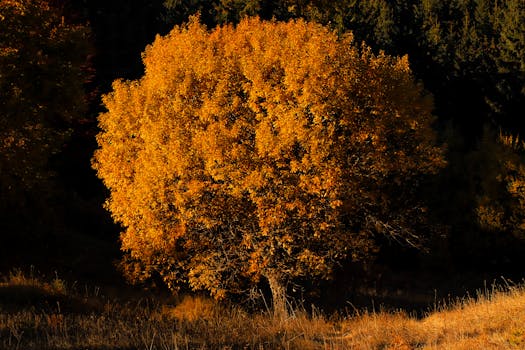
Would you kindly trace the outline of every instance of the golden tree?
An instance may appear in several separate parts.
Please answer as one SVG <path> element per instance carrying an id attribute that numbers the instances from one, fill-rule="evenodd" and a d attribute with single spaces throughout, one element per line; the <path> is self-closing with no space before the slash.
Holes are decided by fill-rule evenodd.
<path id="1" fill-rule="evenodd" d="M 108 111 L 100 116 L 99 148 L 94 156 L 94 167 L 111 193 L 107 206 L 113 216 L 125 229 L 121 236 L 122 248 L 129 256 L 129 274 L 140 280 L 158 272 L 170 288 L 187 285 L 194 289 L 207 290 L 218 299 L 240 291 L 248 284 L 265 278 L 271 287 L 275 310 L 284 310 L 284 287 L 290 279 L 299 276 L 329 277 L 335 262 L 348 257 L 356 259 L 369 255 L 374 246 L 374 236 L 379 233 L 409 242 L 417 238 L 411 226 L 425 208 L 407 204 L 421 176 L 435 172 L 443 163 L 441 149 L 435 146 L 431 115 L 432 103 L 412 77 L 407 59 L 373 54 L 367 46 L 355 47 L 350 34 L 340 37 L 323 26 L 302 21 L 282 23 L 245 19 L 237 27 L 225 26 L 209 31 L 194 19 L 184 26 L 177 27 L 167 36 L 158 38 L 144 52 L 145 76 L 138 81 L 116 81 L 104 101 Z"/>

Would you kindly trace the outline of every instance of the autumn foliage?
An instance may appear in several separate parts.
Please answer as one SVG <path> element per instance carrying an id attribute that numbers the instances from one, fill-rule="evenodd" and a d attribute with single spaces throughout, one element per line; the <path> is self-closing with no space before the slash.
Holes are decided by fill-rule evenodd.
<path id="1" fill-rule="evenodd" d="M 413 198 L 420 179 L 443 166 L 442 150 L 436 145 L 432 128 L 432 102 L 414 80 L 406 57 L 398 58 L 373 53 L 364 45 L 354 45 L 351 33 L 340 37 L 323 26 L 298 20 L 284 23 L 245 19 L 238 26 L 226 25 L 210 31 L 193 19 L 189 24 L 174 28 L 169 35 L 157 38 L 144 52 L 145 75 L 137 81 L 114 81 L 112 92 L 103 98 L 107 112 L 100 115 L 99 147 L 94 158 L 94 167 L 110 191 L 107 207 L 124 229 L 121 236 L 122 248 L 128 255 L 128 273 L 139 281 L 157 273 L 172 290 L 182 286 L 208 291 L 217 298 L 240 292 L 263 278 L 268 281 L 276 299 L 287 281 L 300 276 L 329 278 L 336 262 L 346 258 L 358 259 L 368 256 L 376 249 L 376 237 L 384 236 L 417 245 L 421 234 L 415 230 L 426 210 Z"/>

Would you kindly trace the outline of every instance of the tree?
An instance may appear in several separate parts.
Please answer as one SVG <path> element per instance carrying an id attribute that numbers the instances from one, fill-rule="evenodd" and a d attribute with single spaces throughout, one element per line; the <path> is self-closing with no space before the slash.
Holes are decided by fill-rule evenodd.
<path id="1" fill-rule="evenodd" d="M 446 118 L 452 118 L 476 139 L 482 136 L 484 125 L 489 122 L 498 128 L 502 128 L 513 133 L 520 133 L 525 127 L 522 116 L 522 112 L 525 101 L 525 77 L 523 65 L 525 54 L 525 6 L 523 1 L 517 0 L 502 1 L 498 0 L 455 0 L 446 2 L 434 0 L 421 0 L 415 8 L 414 16 L 416 24 L 415 33 L 421 33 L 416 39 L 421 63 L 420 70 L 429 88 L 435 93 L 439 112 Z"/>
<path id="2" fill-rule="evenodd" d="M 481 169 L 485 174 L 478 177 L 482 180 L 480 184 L 481 192 L 478 196 L 476 211 L 478 222 L 481 228 L 503 235 L 509 234 L 521 239 L 525 238 L 525 163 L 523 159 L 525 144 L 518 137 L 500 134 L 498 139 L 491 135 L 486 135 L 478 151 L 475 156 L 489 160 L 487 165 Z"/>
<path id="3" fill-rule="evenodd" d="M 85 99 L 83 87 L 84 67 L 89 48 L 87 28 L 67 23 L 58 10 L 42 0 L 1 0 L 0 5 L 0 182 L 0 193 L 2 200 L 2 224 L 12 223 L 19 227 L 20 223 L 28 221 L 20 215 L 28 215 L 33 223 L 38 221 L 35 217 L 45 204 L 33 211 L 28 208 L 38 203 L 44 203 L 51 189 L 51 181 L 53 174 L 50 159 L 61 151 L 70 131 L 71 123 L 83 115 L 85 108 Z"/>
<path id="4" fill-rule="evenodd" d="M 352 31 L 357 42 L 364 41 L 375 50 L 384 50 L 391 55 L 409 53 L 415 74 L 436 97 L 436 114 L 443 120 L 451 120 L 462 128 L 463 133 L 471 140 L 476 141 L 482 136 L 484 124 L 489 123 L 514 134 L 520 134 L 525 127 L 521 117 L 525 102 L 525 75 L 523 67 L 525 40 L 525 6 L 523 0 L 398 0 L 394 1 L 378 0 L 333 0 L 216 0 L 212 1 L 192 0 L 168 0 L 164 3 L 170 23 L 181 23 L 190 15 L 200 11 L 205 23 L 210 26 L 227 23 L 236 23 L 245 16 L 257 15 L 265 19 L 287 20 L 301 18 L 327 25 L 339 32 Z"/>
<path id="5" fill-rule="evenodd" d="M 435 145 L 431 116 L 432 102 L 411 76 L 407 57 L 396 58 L 381 54 L 375 56 L 367 46 L 355 47 L 350 34 L 340 37 L 323 26 L 298 20 L 284 23 L 245 19 L 237 27 L 223 26 L 209 32 L 193 18 L 188 25 L 176 27 L 168 36 L 158 38 L 144 52 L 145 75 L 137 81 L 114 81 L 113 91 L 103 99 L 108 112 L 100 115 L 99 149 L 95 153 L 93 166 L 110 191 L 107 207 L 125 230 L 121 236 L 122 248 L 129 256 L 129 272 L 135 279 L 144 279 L 157 272 L 171 289 L 186 285 L 196 290 L 206 290 L 219 299 L 266 278 L 271 288 L 275 311 L 284 310 L 285 283 L 298 276 L 329 278 L 335 264 L 345 258 L 359 259 L 369 256 L 375 249 L 375 238 L 380 235 L 417 245 L 419 239 L 415 229 L 423 216 L 424 208 L 413 199 L 421 178 L 438 170 L 443 164 L 441 149 Z"/>
<path id="6" fill-rule="evenodd" d="M 202 22 L 212 27 L 227 23 L 237 23 L 243 18 L 249 16 L 258 16 L 266 20 L 274 19 L 282 21 L 299 18 L 327 25 L 340 32 L 352 30 L 358 41 L 364 40 L 370 44 L 375 44 L 383 48 L 394 48 L 393 37 L 397 32 L 396 23 L 394 23 L 395 11 L 395 6 L 384 0 L 354 0 L 350 1 L 302 0 L 218 0 L 211 1 L 196 0 L 165 0 L 164 5 L 166 10 L 164 17 L 167 22 L 179 24 L 190 16 L 200 12 Z"/>

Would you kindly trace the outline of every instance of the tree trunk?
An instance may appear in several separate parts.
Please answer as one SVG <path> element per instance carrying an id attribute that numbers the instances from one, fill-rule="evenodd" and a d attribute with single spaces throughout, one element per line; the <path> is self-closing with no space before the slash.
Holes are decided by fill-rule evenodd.
<path id="1" fill-rule="evenodd" d="M 288 313 L 286 295 L 286 289 L 283 280 L 278 273 L 271 272 L 266 275 L 272 295 L 272 307 L 274 316 L 278 318 L 288 318 Z"/>

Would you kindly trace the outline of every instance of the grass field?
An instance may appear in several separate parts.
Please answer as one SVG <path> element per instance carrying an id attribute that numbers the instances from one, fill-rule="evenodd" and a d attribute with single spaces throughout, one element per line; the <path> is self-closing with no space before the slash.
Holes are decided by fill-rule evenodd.
<path id="1" fill-rule="evenodd" d="M 352 315 L 337 315 L 327 316 L 315 310 L 306 311 L 300 307 L 293 308 L 287 318 L 276 318 L 268 311 L 248 312 L 237 306 L 220 305 L 206 298 L 188 296 L 181 298 L 140 295 L 118 290 L 102 289 L 66 283 L 57 277 L 45 279 L 16 271 L 2 278 L 0 285 L 0 349 L 68 349 L 94 349 L 99 350 L 122 349 L 373 349 L 525 349 L 525 285 L 508 285 L 483 291 L 478 294 L 449 302 L 438 303 L 423 317 L 410 316 L 403 312 L 376 312 L 355 310 Z"/>

